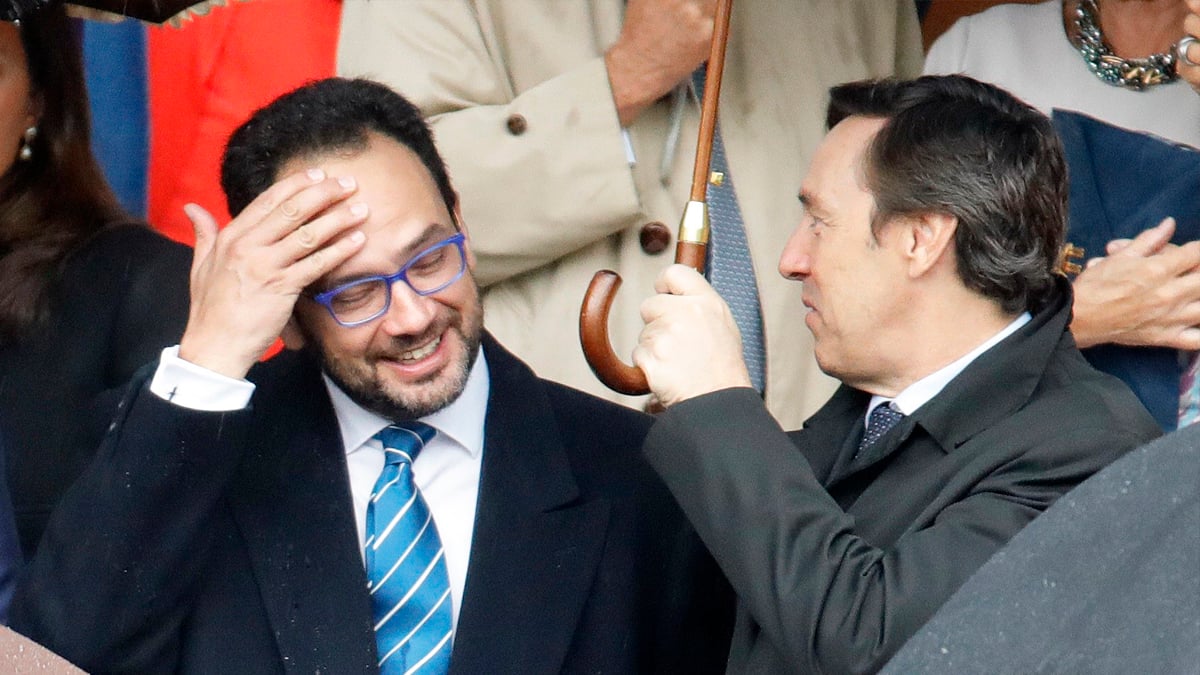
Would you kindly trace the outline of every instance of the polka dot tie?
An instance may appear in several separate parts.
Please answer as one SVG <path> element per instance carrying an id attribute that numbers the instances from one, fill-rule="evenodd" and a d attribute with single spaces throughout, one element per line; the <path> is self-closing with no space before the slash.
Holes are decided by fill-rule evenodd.
<path id="1" fill-rule="evenodd" d="M 876 443 L 879 439 L 897 424 L 905 415 L 893 408 L 890 403 L 884 403 L 875 407 L 870 414 L 865 433 L 859 444 L 856 456 L 856 460 L 866 450 Z"/>

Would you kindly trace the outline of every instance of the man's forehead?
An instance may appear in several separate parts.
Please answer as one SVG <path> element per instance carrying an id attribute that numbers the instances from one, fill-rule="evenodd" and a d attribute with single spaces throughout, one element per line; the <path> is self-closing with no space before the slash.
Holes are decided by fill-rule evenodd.
<path id="1" fill-rule="evenodd" d="M 335 177 L 352 177 L 359 186 L 348 202 L 363 202 L 368 208 L 367 218 L 358 229 L 367 235 L 361 251 L 334 270 L 326 279 L 342 279 L 365 275 L 388 273 L 421 250 L 455 233 L 456 225 L 430 173 L 418 156 L 407 146 L 389 137 L 370 133 L 367 146 L 311 155 L 295 165 L 297 169 L 318 167 Z"/>
<path id="2" fill-rule="evenodd" d="M 866 152 L 875 136 L 885 123 L 886 119 L 858 116 L 850 116 L 831 129 L 814 154 L 813 160 L 803 182 L 800 194 L 802 203 L 809 207 L 820 208 L 820 195 L 836 184 L 851 180 L 857 185 L 865 189 L 864 163 Z"/>
<path id="3" fill-rule="evenodd" d="M 275 179 L 279 180 L 286 176 L 312 168 L 319 168 L 327 164 L 351 160 L 365 153 L 369 149 L 365 143 L 356 147 L 348 145 L 340 147 L 315 149 L 299 153 L 283 162 L 278 169 Z"/>
<path id="4" fill-rule="evenodd" d="M 299 153 L 282 163 L 275 177 L 276 181 L 288 175 L 311 168 L 327 169 L 347 164 L 386 166 L 385 175 L 406 174 L 427 181 L 436 189 L 432 175 L 416 152 L 406 144 L 386 134 L 367 130 L 360 139 L 351 139 L 340 145 L 313 149 Z M 334 176 L 344 172 L 335 170 Z"/>
<path id="5" fill-rule="evenodd" d="M 842 169 L 860 167 L 866 151 L 880 130 L 886 123 L 887 119 L 858 116 L 851 116 L 836 125 L 827 135 L 818 153 L 824 150 L 826 157 Z"/>

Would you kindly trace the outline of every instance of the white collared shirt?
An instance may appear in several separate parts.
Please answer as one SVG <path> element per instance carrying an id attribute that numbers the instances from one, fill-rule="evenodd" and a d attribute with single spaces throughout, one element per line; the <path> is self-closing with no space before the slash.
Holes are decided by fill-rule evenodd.
<path id="1" fill-rule="evenodd" d="M 950 364 L 911 384 L 892 399 L 877 395 L 872 396 L 863 419 L 865 430 L 871 412 L 879 405 L 887 403 L 904 415 L 910 415 L 938 394 L 974 360 L 1030 321 L 1032 317 L 1029 312 L 1024 312 L 1003 329 L 971 351 Z"/>
<path id="2" fill-rule="evenodd" d="M 444 548 L 453 602 L 453 620 L 456 627 L 464 593 L 474 526 L 483 454 L 484 429 L 490 380 L 485 358 L 481 349 L 461 395 L 450 405 L 419 420 L 437 429 L 437 435 L 425 445 L 413 463 L 413 477 L 432 514 Z M 390 424 L 388 420 L 356 404 L 327 377 L 323 377 L 331 398 L 343 440 L 361 552 L 365 541 L 365 516 L 370 495 L 384 466 L 384 450 L 374 435 Z"/>
<path id="3" fill-rule="evenodd" d="M 437 429 L 438 433 L 425 447 L 414 462 L 413 477 L 430 509 L 443 544 L 451 590 L 453 622 L 456 627 L 465 587 L 481 472 L 487 402 L 490 390 L 490 379 L 484 355 L 481 349 L 461 395 L 450 405 L 419 420 Z M 391 422 L 357 405 L 329 379 L 322 376 L 331 398 L 344 445 L 361 555 L 365 538 L 366 503 L 385 462 L 382 445 L 372 437 Z M 240 410 L 248 405 L 255 388 L 252 383 L 223 376 L 180 359 L 177 346 L 164 349 L 150 388 L 154 394 L 177 405 L 197 410 L 216 411 Z"/>

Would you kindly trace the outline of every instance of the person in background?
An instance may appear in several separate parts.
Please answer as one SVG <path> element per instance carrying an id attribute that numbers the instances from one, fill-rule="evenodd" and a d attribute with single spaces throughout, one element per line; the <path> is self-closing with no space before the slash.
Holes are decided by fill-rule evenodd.
<path id="1" fill-rule="evenodd" d="M 1184 20 L 1185 38 L 1178 44 L 1179 56 L 1178 66 L 1180 75 L 1200 94 L 1200 0 L 1187 0 L 1189 11 Z M 1191 361 L 1181 381 L 1178 426 L 1182 428 L 1200 422 L 1200 352 L 1192 355 Z"/>
<path id="2" fill-rule="evenodd" d="M 1178 52 L 1178 61 L 1177 66 L 1180 77 L 1187 81 L 1200 95 L 1200 0 L 1186 0 L 1189 11 L 1184 21 L 1185 36 L 1177 46 Z"/>
<path id="3" fill-rule="evenodd" d="M 5 425 L 7 474 L 24 554 L 32 554 L 52 508 L 90 459 L 103 434 L 122 385 L 165 346 L 178 340 L 187 317 L 189 249 L 166 240 L 123 214 L 90 152 L 87 99 L 78 47 L 61 3 L 56 2 L 18 16 L 12 7 L 1 5 L 0 38 L 0 413 Z"/>
<path id="4" fill-rule="evenodd" d="M 1197 69 L 1183 62 L 1177 46 L 1183 37 L 1199 29 L 1198 0 L 1050 0 L 1034 5 L 1002 5 L 960 20 L 931 46 L 925 62 L 926 74 L 963 73 L 1006 89 L 1048 114 L 1055 108 L 1077 111 L 1112 124 L 1200 149 L 1200 95 L 1185 80 L 1197 81 Z M 1200 245 L 1193 234 L 1175 233 L 1176 223 L 1170 219 L 1128 241 L 1118 241 L 1103 250 L 1084 250 L 1085 257 L 1096 260 L 1075 277 L 1072 334 L 1096 367 L 1125 378 L 1166 430 L 1176 426 L 1176 396 L 1184 362 L 1175 352 L 1200 350 Z M 1119 347 L 1133 347 L 1164 367 L 1151 370 L 1124 365 L 1128 352 Z M 1073 223 L 1068 240 L 1087 237 L 1096 223 Z M 1193 45 L 1190 53 L 1200 56 L 1200 46 Z"/>
<path id="5" fill-rule="evenodd" d="M 699 116 L 697 71 L 709 54 L 716 0 L 424 0 L 401 2 L 345 0 L 337 73 L 382 80 L 415 102 L 431 122 L 463 198 L 464 216 L 479 226 L 472 232 L 490 330 L 541 375 L 607 398 L 641 407 L 643 400 L 619 396 L 600 385 L 583 358 L 575 318 L 593 273 L 613 269 L 625 280 L 611 313 L 610 332 L 617 355 L 629 355 L 641 325 L 636 299 L 651 292 L 655 275 L 672 260 L 680 216 L 689 196 Z M 714 228 L 746 242 L 714 245 L 714 275 L 726 252 L 745 256 L 734 266 L 740 321 L 762 320 L 755 380 L 771 410 L 786 425 L 797 426 L 829 397 L 835 385 L 815 364 L 797 293 L 771 271 L 777 252 L 800 213 L 790 196 L 822 134 L 823 104 L 829 86 L 846 80 L 918 73 L 922 51 L 913 0 L 740 0 L 734 3 L 721 97 L 719 128 L 726 160 L 721 184 L 708 186 Z M 732 215 L 735 197 L 741 218 Z"/>
<path id="6" fill-rule="evenodd" d="M 641 311 L 647 322 L 633 357 L 666 407 L 648 433 L 644 449 L 738 593 L 739 615 L 729 659 L 729 673 L 863 673 L 876 671 L 982 563 L 1061 495 L 1130 449 L 1158 435 L 1158 427 L 1125 385 L 1087 365 L 1067 329 L 1071 308 L 1070 284 L 1055 272 L 1065 228 L 1067 177 L 1062 145 L 1048 118 L 996 87 L 960 76 L 852 83 L 832 89 L 828 132 L 799 190 L 805 212 L 780 257 L 780 274 L 798 282 L 821 369 L 844 382 L 832 399 L 797 431 L 785 433 L 751 388 L 728 309 L 702 277 L 682 265 L 667 267 Z"/>

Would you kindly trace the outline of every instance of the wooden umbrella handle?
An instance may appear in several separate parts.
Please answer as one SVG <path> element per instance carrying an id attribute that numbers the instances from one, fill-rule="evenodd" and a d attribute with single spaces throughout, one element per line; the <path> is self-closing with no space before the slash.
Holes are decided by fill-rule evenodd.
<path id="1" fill-rule="evenodd" d="M 678 233 L 675 262 L 687 265 L 701 273 L 705 272 L 709 229 L 706 195 L 712 150 L 732 5 L 732 0 L 718 0 L 714 21 L 714 31 L 706 70 L 697 148 L 689 201 L 684 210 Z M 579 323 L 581 343 L 586 360 L 600 381 L 614 391 L 629 395 L 649 394 L 649 388 L 644 374 L 639 368 L 625 364 L 614 352 L 608 333 L 609 315 L 616 291 L 623 282 L 618 274 L 610 270 L 601 270 L 595 274 L 584 296 Z"/>
<path id="2" fill-rule="evenodd" d="M 608 333 L 608 318 L 617 290 L 623 282 L 620 275 L 611 270 L 601 270 L 594 275 L 585 294 L 579 320 L 580 339 L 587 362 L 600 381 L 612 390 L 625 395 L 642 395 L 650 392 L 644 373 L 638 367 L 625 364 L 614 352 Z"/>

